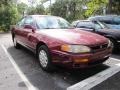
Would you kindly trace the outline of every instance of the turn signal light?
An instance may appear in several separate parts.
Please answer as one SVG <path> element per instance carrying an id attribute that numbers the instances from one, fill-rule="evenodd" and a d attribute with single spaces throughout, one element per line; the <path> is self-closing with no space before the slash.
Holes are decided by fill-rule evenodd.
<path id="1" fill-rule="evenodd" d="M 75 63 L 83 63 L 88 62 L 88 59 L 74 59 Z"/>

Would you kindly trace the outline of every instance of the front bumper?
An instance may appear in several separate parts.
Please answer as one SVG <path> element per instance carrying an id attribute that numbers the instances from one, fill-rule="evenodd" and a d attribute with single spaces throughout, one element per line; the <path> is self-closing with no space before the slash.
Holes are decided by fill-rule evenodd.
<path id="1" fill-rule="evenodd" d="M 52 61 L 55 65 L 56 64 L 62 65 L 69 68 L 82 68 L 95 66 L 100 64 L 107 60 L 110 56 L 112 51 L 112 48 L 107 48 L 107 49 L 97 52 L 93 53 L 81 54 L 76 54 L 68 53 L 60 51 L 54 50 L 50 53 L 52 53 L 51 57 L 52 55 Z"/>

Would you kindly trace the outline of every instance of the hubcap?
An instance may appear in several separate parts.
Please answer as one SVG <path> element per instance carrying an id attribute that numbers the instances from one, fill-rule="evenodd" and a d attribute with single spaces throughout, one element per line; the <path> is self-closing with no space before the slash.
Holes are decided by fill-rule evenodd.
<path id="1" fill-rule="evenodd" d="M 43 50 L 42 49 L 39 53 L 39 60 L 42 66 L 42 67 L 46 67 L 48 63 L 48 58 L 46 52 Z"/>

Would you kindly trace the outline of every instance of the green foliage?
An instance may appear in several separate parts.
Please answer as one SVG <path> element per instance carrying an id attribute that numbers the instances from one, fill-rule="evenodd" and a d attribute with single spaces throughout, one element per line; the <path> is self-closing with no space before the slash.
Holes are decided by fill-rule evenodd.
<path id="1" fill-rule="evenodd" d="M 19 16 L 18 13 L 16 6 L 10 2 L 1 3 L 1 2 L 0 0 L 1 5 L 0 3 L 0 31 L 8 31 L 10 29 L 10 25 L 11 25 L 15 24 Z M 8 1 L 9 1 L 10 0 L 8 0 Z"/>
<path id="2" fill-rule="evenodd" d="M 112 14 L 116 14 L 120 15 L 120 0 L 109 0 L 108 8 L 106 9 L 108 9 L 107 13 Z"/>
<path id="3" fill-rule="evenodd" d="M 85 18 L 84 14 L 85 10 L 84 11 L 83 7 L 87 1 L 88 0 L 84 1 L 86 0 L 56 0 L 56 2 L 52 5 L 51 9 L 52 15 L 60 16 L 63 17 L 71 22 L 72 21 L 78 19 L 84 19 Z"/>
<path id="4" fill-rule="evenodd" d="M 79 19 L 84 19 L 89 16 L 97 14 L 99 15 L 103 14 L 103 9 L 106 8 L 107 13 L 112 14 L 110 13 L 116 14 L 120 14 L 120 0 L 56 0 L 54 4 L 52 4 L 52 6 L 46 9 L 45 9 L 43 5 L 47 0 L 40 0 L 40 3 L 36 6 L 33 5 L 35 1 L 36 0 L 30 0 L 31 2 L 31 7 L 28 7 L 26 4 L 22 3 L 21 3 L 16 6 L 16 0 L 0 0 L 0 30 L 7 31 L 9 30 L 10 25 L 12 25 L 16 23 L 18 19 L 22 17 L 24 12 L 27 11 L 27 14 L 50 14 L 62 17 L 66 19 L 71 22 L 71 21 Z"/>
<path id="5" fill-rule="evenodd" d="M 45 10 L 43 6 L 44 5 L 38 5 L 35 7 L 31 7 L 29 8 L 27 13 L 30 15 L 35 14 L 41 14 L 39 15 L 45 14 Z"/>
<path id="6" fill-rule="evenodd" d="M 25 3 L 19 3 L 18 5 L 17 3 L 17 8 L 20 15 L 23 16 L 25 11 L 28 7 Z"/>
<path id="7" fill-rule="evenodd" d="M 85 13 L 86 16 L 88 17 L 92 15 L 98 14 L 99 15 L 103 14 L 103 8 L 105 8 L 108 3 L 108 0 L 90 0 L 87 4 L 87 8 L 88 8 L 86 12 Z"/>
<path id="8" fill-rule="evenodd" d="M 4 5 L 8 5 L 14 2 L 12 1 L 14 0 L 0 0 L 0 6 Z"/>

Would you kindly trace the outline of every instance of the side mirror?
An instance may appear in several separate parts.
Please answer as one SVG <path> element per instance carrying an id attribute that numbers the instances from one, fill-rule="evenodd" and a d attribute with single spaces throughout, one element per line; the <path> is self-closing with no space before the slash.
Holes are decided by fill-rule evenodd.
<path id="1" fill-rule="evenodd" d="M 30 25 L 25 25 L 24 28 L 28 29 L 32 29 L 32 32 L 35 32 L 36 28 Z"/>

